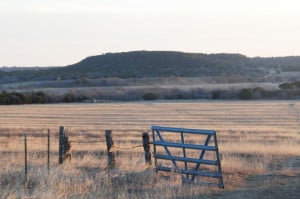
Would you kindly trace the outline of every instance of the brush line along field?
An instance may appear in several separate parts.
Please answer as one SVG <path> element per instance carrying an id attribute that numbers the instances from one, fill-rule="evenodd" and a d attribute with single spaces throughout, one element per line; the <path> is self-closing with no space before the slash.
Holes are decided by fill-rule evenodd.
<path id="1" fill-rule="evenodd" d="M 38 105 L 0 106 L 0 198 L 160 198 L 197 198 L 201 197 L 212 198 L 299 198 L 300 160 L 300 101 L 196 101 L 174 102 L 162 101 L 153 102 L 90 104 L 60 104 Z M 142 144 L 142 132 L 150 132 L 151 125 L 157 125 L 183 128 L 206 129 L 216 130 L 218 139 L 225 189 L 189 184 L 181 184 L 180 175 L 172 174 L 156 173 L 151 166 L 145 166 L 143 147 L 134 147 Z M 72 147 L 73 157 L 71 162 L 66 161 L 63 165 L 58 165 L 58 127 L 63 125 L 68 132 Z M 112 130 L 115 144 L 116 160 L 116 168 L 108 170 L 107 165 L 106 146 L 104 132 L 107 128 Z M 28 137 L 28 176 L 25 184 L 24 165 L 24 132 Z M 47 132 L 49 128 L 51 133 L 50 156 L 50 171 L 47 170 Z M 193 140 L 193 136 L 187 139 Z"/>

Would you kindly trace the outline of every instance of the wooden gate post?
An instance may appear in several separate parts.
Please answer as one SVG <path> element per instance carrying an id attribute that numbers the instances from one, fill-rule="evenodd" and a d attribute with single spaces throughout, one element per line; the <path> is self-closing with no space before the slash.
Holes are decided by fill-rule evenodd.
<path id="1" fill-rule="evenodd" d="M 63 150 L 64 146 L 63 142 L 64 140 L 64 127 L 62 126 L 60 126 L 59 131 L 59 164 L 62 164 L 63 162 L 63 154 L 64 148 Z"/>
<path id="2" fill-rule="evenodd" d="M 143 146 L 145 154 L 145 160 L 147 165 L 151 165 L 151 158 L 150 147 L 149 136 L 148 132 L 144 132 L 142 136 L 143 142 Z"/>
<path id="3" fill-rule="evenodd" d="M 110 130 L 105 130 L 106 142 L 107 146 L 108 160 L 108 167 L 110 168 L 114 168 L 115 166 L 115 155 L 113 149 L 113 144 L 114 146 L 112 131 Z"/>

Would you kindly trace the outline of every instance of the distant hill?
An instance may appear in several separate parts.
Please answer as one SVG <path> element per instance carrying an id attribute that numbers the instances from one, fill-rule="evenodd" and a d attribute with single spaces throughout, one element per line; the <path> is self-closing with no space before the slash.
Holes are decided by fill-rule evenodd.
<path id="1" fill-rule="evenodd" d="M 28 69 L 6 71 L 0 70 L 0 83 L 41 80 L 76 79 L 84 77 L 90 79 L 111 77 L 126 78 L 159 77 L 179 76 L 184 77 L 213 76 L 228 76 L 237 75 L 256 78 L 262 77 L 270 73 L 276 73 L 294 71 L 300 72 L 300 57 L 296 56 L 284 57 L 260 58 L 261 57 L 250 58 L 240 54 L 211 54 L 189 53 L 170 51 L 131 51 L 133 52 L 112 53 L 108 53 L 101 55 L 88 57 L 77 63 L 69 66 L 43 69 L 34 68 L 36 70 Z"/>

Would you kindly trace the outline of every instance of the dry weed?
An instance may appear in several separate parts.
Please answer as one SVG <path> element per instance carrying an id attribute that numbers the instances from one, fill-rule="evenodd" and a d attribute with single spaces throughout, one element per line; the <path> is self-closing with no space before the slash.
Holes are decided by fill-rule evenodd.
<path id="1" fill-rule="evenodd" d="M 226 190 L 236 189 L 242 186 L 245 178 L 252 174 L 260 174 L 272 171 L 283 172 L 293 176 L 293 157 L 300 156 L 300 148 L 299 116 L 300 102 L 278 101 L 263 101 L 261 102 L 224 102 L 146 103 L 81 104 L 37 105 L 11 106 L 2 106 L 0 110 L 0 180 L 1 198 L 146 198 L 197 198 L 212 193 L 217 194 L 223 191 L 216 188 L 194 185 L 182 185 L 180 175 L 165 176 L 161 174 L 157 175 L 152 170 L 145 166 L 143 149 L 139 147 L 130 149 L 135 146 L 142 144 L 142 132 L 150 131 L 150 125 L 160 125 L 178 127 L 204 129 L 213 129 L 217 131 L 224 181 Z M 61 124 L 69 131 L 74 157 L 71 163 L 58 166 L 58 128 Z M 107 167 L 106 149 L 104 133 L 104 129 L 111 129 L 114 134 L 116 158 L 116 169 L 109 171 Z M 29 169 L 26 184 L 24 173 L 24 132 L 28 133 Z M 47 128 L 51 130 L 51 151 L 50 174 L 47 170 Z M 83 141 L 93 142 L 89 144 L 79 143 Z M 284 159 L 286 164 L 282 166 Z"/>

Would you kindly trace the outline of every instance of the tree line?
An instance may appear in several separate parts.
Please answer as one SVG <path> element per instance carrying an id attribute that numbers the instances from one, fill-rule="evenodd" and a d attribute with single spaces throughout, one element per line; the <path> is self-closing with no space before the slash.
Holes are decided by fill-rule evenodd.
<path id="1" fill-rule="evenodd" d="M 294 57 L 250 58 L 240 54 L 213 54 L 189 53 L 170 51 L 131 51 L 133 52 L 112 53 L 108 53 L 100 55 L 88 57 L 75 64 L 63 67 L 43 68 L 16 70 L 6 72 L 0 70 L 0 83 L 9 83 L 25 81 L 45 81 L 79 79 L 77 78 L 86 77 L 90 79 L 109 78 L 109 77 L 126 78 L 163 77 L 190 77 L 232 75 L 232 74 L 250 77 L 257 80 L 261 80 L 267 74 L 271 71 L 278 73 L 285 71 L 300 71 L 300 57 Z"/>
<path id="2" fill-rule="evenodd" d="M 91 102 L 126 101 L 159 100 L 195 100 L 199 99 L 216 100 L 249 100 L 272 99 L 300 99 L 300 83 L 294 82 L 289 83 L 284 83 L 279 85 L 280 89 L 272 90 L 267 90 L 260 87 L 223 90 L 222 89 L 216 90 L 207 90 L 200 88 L 165 88 L 155 87 L 151 88 L 127 89 L 125 87 L 121 89 L 105 91 L 91 89 L 84 93 L 77 92 L 73 90 L 69 90 L 62 94 L 53 94 L 42 92 L 42 91 L 26 93 L 18 92 L 10 92 L 4 91 L 0 92 L 0 104 L 3 105 L 34 104 L 55 103 Z M 292 88 L 285 86 L 291 84 Z"/>
<path id="3" fill-rule="evenodd" d="M 27 93 L 17 92 L 10 92 L 2 91 L 0 94 L 0 104 L 3 105 L 10 105 L 29 104 L 42 104 L 47 103 L 49 102 L 48 97 L 45 93 L 40 91 L 38 92 Z"/>

